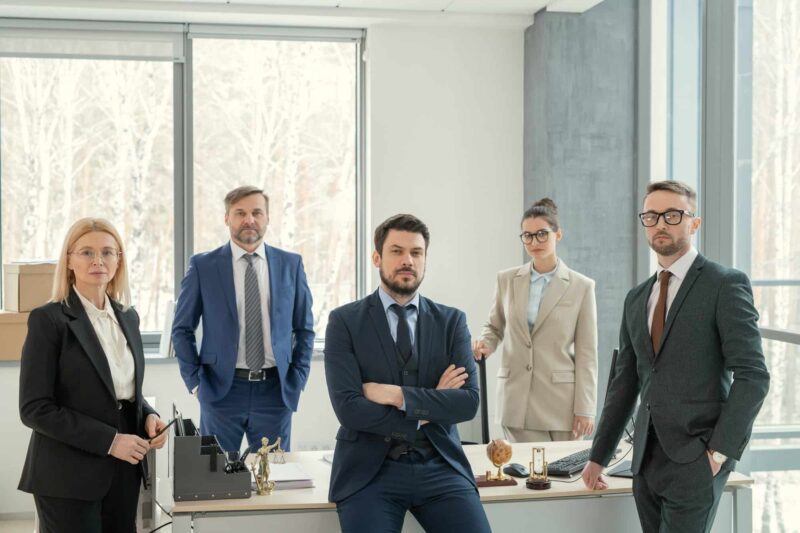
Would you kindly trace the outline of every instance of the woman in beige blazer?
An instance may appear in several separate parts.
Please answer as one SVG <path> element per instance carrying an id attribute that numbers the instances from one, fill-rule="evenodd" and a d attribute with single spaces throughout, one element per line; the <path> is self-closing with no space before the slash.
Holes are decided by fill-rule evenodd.
<path id="1" fill-rule="evenodd" d="M 513 442 L 532 442 L 579 439 L 593 432 L 597 392 L 597 335 L 594 281 L 568 267 L 556 254 L 556 244 L 562 237 L 555 203 L 547 197 L 533 204 L 523 215 L 520 237 L 532 261 L 522 266 L 498 272 L 495 300 L 479 340 L 472 342 L 475 359 L 490 356 L 503 341 L 501 365 L 498 374 L 498 417 L 507 439 Z"/>

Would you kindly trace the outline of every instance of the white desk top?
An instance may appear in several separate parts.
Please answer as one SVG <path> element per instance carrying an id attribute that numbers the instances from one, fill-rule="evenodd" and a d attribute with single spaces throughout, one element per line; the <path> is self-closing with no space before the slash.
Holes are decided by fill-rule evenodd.
<path id="1" fill-rule="evenodd" d="M 335 509 L 335 504 L 328 502 L 328 493 L 331 465 L 323 460 L 322 456 L 330 451 L 287 452 L 286 462 L 298 462 L 314 478 L 315 488 L 277 490 L 270 495 L 260 496 L 255 493 L 248 499 L 207 500 L 192 502 L 176 502 L 172 511 L 176 513 L 239 511 L 266 511 L 316 509 Z M 519 479 L 516 486 L 487 487 L 479 489 L 482 502 L 597 496 L 608 494 L 631 494 L 631 479 L 610 477 L 608 490 L 594 491 L 586 489 L 580 478 L 572 483 L 558 482 L 567 478 L 551 478 L 552 485 L 550 490 L 535 491 L 526 488 L 524 479 Z M 531 459 L 531 447 L 545 447 L 546 460 L 550 462 L 590 446 L 591 441 L 573 441 L 571 442 L 519 443 L 513 445 L 514 452 L 510 462 L 517 462 L 527 466 Z M 488 470 L 496 470 L 491 464 L 485 453 L 485 445 L 463 446 L 475 475 L 483 474 Z M 737 473 L 732 473 L 727 483 L 728 488 L 752 485 L 753 479 Z M 628 445 L 623 444 L 620 459 L 628 449 Z M 623 459 L 630 460 L 631 453 Z"/>

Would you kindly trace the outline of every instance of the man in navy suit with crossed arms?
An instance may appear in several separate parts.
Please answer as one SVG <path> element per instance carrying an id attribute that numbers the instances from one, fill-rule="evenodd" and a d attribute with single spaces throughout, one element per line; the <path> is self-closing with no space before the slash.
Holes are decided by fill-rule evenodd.
<path id="1" fill-rule="evenodd" d="M 425 224 L 412 215 L 394 215 L 375 230 L 373 264 L 379 269 L 381 284 L 377 291 L 363 299 L 334 310 L 330 316 L 325 343 L 325 367 L 330 399 L 340 423 L 331 474 L 329 500 L 336 502 L 342 532 L 401 531 L 406 511 L 410 510 L 426 531 L 468 531 L 475 533 L 490 531 L 469 464 L 461 446 L 456 424 L 474 418 L 479 402 L 477 375 L 464 314 L 456 309 L 443 306 L 419 295 L 418 288 L 424 276 L 429 233 Z"/>

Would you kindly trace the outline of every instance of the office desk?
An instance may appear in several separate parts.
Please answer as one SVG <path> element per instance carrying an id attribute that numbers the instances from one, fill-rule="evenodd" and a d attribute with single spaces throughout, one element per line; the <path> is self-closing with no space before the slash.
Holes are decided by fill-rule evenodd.
<path id="1" fill-rule="evenodd" d="M 588 491 L 579 478 L 573 483 L 558 482 L 552 477 L 552 488 L 544 491 L 528 490 L 521 478 L 518 485 L 480 489 L 481 499 L 493 530 L 505 532 L 556 531 L 574 531 L 587 530 L 612 533 L 640 530 L 631 490 L 631 480 L 611 477 L 609 489 L 602 491 Z M 327 501 L 330 467 L 322 458 L 325 452 L 287 452 L 286 461 L 300 463 L 315 480 L 315 488 L 276 491 L 266 496 L 254 495 L 248 499 L 184 502 L 173 503 L 173 533 L 189 533 L 192 524 L 194 533 L 286 531 L 293 533 L 327 533 L 339 530 L 335 506 Z M 713 531 L 742 533 L 752 530 L 750 479 L 734 472 L 730 477 L 718 511 Z M 589 446 L 589 441 L 538 444 L 545 447 L 547 460 L 551 461 Z M 475 475 L 493 468 L 485 454 L 485 445 L 464 446 Z M 530 460 L 532 444 L 514 444 L 513 462 L 527 464 Z M 415 533 L 423 531 L 414 518 L 408 513 L 403 533 Z"/>

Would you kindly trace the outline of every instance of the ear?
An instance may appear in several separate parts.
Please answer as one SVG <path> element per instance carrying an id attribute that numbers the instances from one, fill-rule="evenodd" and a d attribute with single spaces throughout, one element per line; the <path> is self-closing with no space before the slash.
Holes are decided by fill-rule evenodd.
<path id="1" fill-rule="evenodd" d="M 559 230 L 555 232 L 556 241 L 560 241 L 562 238 L 563 234 L 561 229 L 559 229 Z"/>
<path id="2" fill-rule="evenodd" d="M 372 256 L 372 260 L 373 266 L 377 267 L 376 268 L 380 267 L 381 260 L 381 256 L 380 255 L 377 251 L 373 251 Z"/>
<path id="3" fill-rule="evenodd" d="M 692 219 L 691 229 L 691 233 L 692 235 L 696 233 L 699 229 L 702 223 L 702 218 L 698 217 L 696 217 Z"/>
<path id="4" fill-rule="evenodd" d="M 224 221 L 226 226 L 230 226 L 229 221 L 229 214 L 230 213 L 226 212 L 224 217 Z"/>

